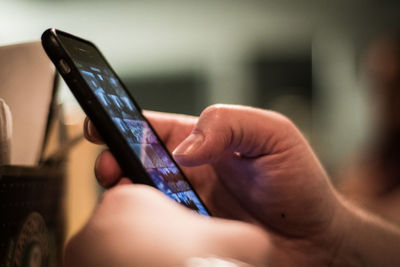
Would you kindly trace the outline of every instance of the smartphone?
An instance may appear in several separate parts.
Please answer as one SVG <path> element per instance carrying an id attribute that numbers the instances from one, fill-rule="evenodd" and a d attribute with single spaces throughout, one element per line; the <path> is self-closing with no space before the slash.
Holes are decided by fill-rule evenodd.
<path id="1" fill-rule="evenodd" d="M 142 111 L 134 99 L 101 53 L 93 43 L 59 30 L 49 29 L 42 34 L 42 44 L 47 54 L 61 75 L 86 114 L 93 123 L 121 167 L 125 176 L 129 178 L 135 183 L 145 184 L 155 187 L 177 202 L 203 215 L 210 216 L 209 212 L 150 124 L 148 120 L 143 116 Z"/>

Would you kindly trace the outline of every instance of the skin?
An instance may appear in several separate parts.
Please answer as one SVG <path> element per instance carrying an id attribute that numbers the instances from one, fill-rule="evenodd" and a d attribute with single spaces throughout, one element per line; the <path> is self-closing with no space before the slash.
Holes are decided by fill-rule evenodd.
<path id="1" fill-rule="evenodd" d="M 365 260 L 372 265 L 386 263 L 380 259 L 382 251 L 374 247 L 365 247 L 365 241 L 352 234 L 356 226 L 367 233 L 375 233 L 384 238 L 387 245 L 398 243 L 400 234 L 396 229 L 359 211 L 341 199 L 333 189 L 325 172 L 307 142 L 290 120 L 277 113 L 248 107 L 224 105 L 214 105 L 204 110 L 199 118 L 180 115 L 146 112 L 146 116 L 181 166 L 197 192 L 215 217 L 210 219 L 197 215 L 170 201 L 159 192 L 144 186 L 130 184 L 129 180 L 122 178 L 122 173 L 116 161 L 109 151 L 103 152 L 98 158 L 95 169 L 98 182 L 106 187 L 113 187 L 106 194 L 86 226 L 67 245 L 65 261 L 67 266 L 179 266 L 189 257 L 214 255 L 243 261 L 256 266 L 340 266 L 344 265 L 365 266 Z M 93 125 L 88 120 L 85 124 L 85 136 L 92 141 L 101 144 L 101 139 Z M 399 253 L 383 247 L 388 257 Z"/>

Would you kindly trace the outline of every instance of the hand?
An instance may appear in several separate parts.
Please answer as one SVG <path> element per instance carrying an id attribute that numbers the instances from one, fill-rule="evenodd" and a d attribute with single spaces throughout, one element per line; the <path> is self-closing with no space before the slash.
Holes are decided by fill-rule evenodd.
<path id="1" fill-rule="evenodd" d="M 174 150 L 174 156 L 207 206 L 215 216 L 246 221 L 260 226 L 269 231 L 273 247 L 270 254 L 270 260 L 280 266 L 295 264 L 299 266 L 328 265 L 333 256 L 340 238 L 334 230 L 342 207 L 331 186 L 323 169 L 303 136 L 286 117 L 273 112 L 248 107 L 217 105 L 206 109 L 198 119 L 194 117 L 147 112 L 145 114 L 170 150 Z M 118 182 L 121 176 L 121 171 L 112 155 L 106 151 L 99 156 L 95 169 L 98 180 L 103 186 L 110 186 Z M 84 129 L 88 139 L 97 142 L 102 141 L 89 121 Z"/>
<path id="2" fill-rule="evenodd" d="M 82 267 L 94 266 L 98 267 L 105 266 L 147 266 L 182 266 L 190 257 L 207 257 L 216 255 L 223 258 L 232 258 L 248 263 L 254 266 L 265 266 L 266 258 L 266 252 L 269 246 L 269 238 L 261 228 L 241 222 L 207 218 L 196 214 L 190 210 L 175 203 L 157 190 L 147 186 L 128 184 L 128 180 L 124 177 L 119 184 L 105 193 L 90 219 L 83 229 L 68 242 L 65 255 L 65 266 Z"/>

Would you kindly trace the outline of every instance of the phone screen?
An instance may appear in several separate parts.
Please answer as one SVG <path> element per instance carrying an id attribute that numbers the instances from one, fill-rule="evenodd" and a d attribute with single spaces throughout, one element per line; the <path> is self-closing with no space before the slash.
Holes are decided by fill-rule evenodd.
<path id="1" fill-rule="evenodd" d="M 115 126 L 125 139 L 129 147 L 135 156 L 139 159 L 148 175 L 158 189 L 174 200 L 203 215 L 209 215 L 207 210 L 182 174 L 176 164 L 152 130 L 118 79 L 96 48 L 90 45 L 71 38 L 66 37 L 60 34 L 59 37 L 65 49 L 70 55 L 74 63 L 96 97 L 106 112 L 112 119 Z"/>

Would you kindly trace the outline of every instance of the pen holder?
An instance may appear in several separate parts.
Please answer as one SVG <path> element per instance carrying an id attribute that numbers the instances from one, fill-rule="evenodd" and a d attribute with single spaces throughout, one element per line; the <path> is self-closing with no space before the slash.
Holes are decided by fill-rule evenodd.
<path id="1" fill-rule="evenodd" d="M 63 200 L 64 180 L 65 174 L 63 164 L 55 164 L 51 165 L 36 167 L 6 166 L 0 166 L 0 266 L 42 266 L 51 267 L 62 266 L 62 253 L 64 233 L 64 209 Z"/>

